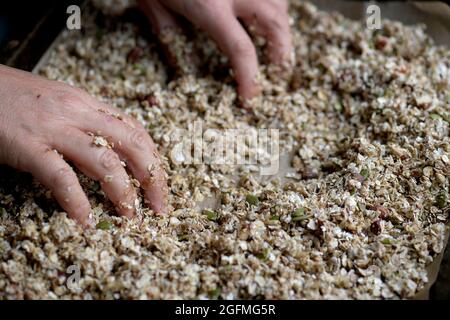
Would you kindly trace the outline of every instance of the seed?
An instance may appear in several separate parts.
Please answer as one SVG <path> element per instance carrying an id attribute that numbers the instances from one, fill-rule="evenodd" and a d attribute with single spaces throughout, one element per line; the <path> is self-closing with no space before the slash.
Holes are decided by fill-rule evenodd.
<path id="1" fill-rule="evenodd" d="M 256 255 L 257 258 L 263 261 L 267 261 L 269 257 L 270 251 L 269 249 L 266 249 Z"/>
<path id="2" fill-rule="evenodd" d="M 95 35 L 96 39 L 99 41 L 103 38 L 105 31 L 101 29 L 98 29 Z"/>
<path id="3" fill-rule="evenodd" d="M 436 197 L 436 204 L 438 208 L 442 209 L 446 207 L 447 201 L 447 197 L 445 192 L 443 191 L 441 191 Z"/>
<path id="4" fill-rule="evenodd" d="M 248 194 L 246 197 L 246 202 L 251 205 L 255 205 L 254 206 L 258 205 L 259 201 L 259 198 L 256 196 L 252 194 Z"/>
<path id="5" fill-rule="evenodd" d="M 431 113 L 433 114 L 430 114 L 430 118 L 433 120 L 439 120 L 443 118 L 438 114 L 436 113 Z"/>
<path id="6" fill-rule="evenodd" d="M 214 211 L 206 210 L 207 209 L 203 210 L 203 214 L 206 215 L 207 219 L 211 221 L 216 221 L 218 219 L 218 215 Z"/>
<path id="7" fill-rule="evenodd" d="M 336 102 L 334 106 L 334 108 L 337 112 L 341 112 L 343 109 L 343 107 L 341 103 L 340 102 Z"/>
<path id="8" fill-rule="evenodd" d="M 307 216 L 305 214 L 305 209 L 303 208 L 298 208 L 291 214 L 291 218 L 293 222 L 301 221 L 307 219 Z"/>
<path id="9" fill-rule="evenodd" d="M 145 75 L 147 71 L 146 67 L 140 63 L 135 63 L 133 66 L 134 69 L 139 71 L 140 73 L 140 75 Z"/>
<path id="10" fill-rule="evenodd" d="M 209 295 L 210 299 L 216 300 L 220 297 L 221 291 L 220 287 L 217 287 L 217 288 L 209 292 Z"/>
<path id="11" fill-rule="evenodd" d="M 0 206 L 0 217 L 6 216 L 7 215 L 7 211 L 4 207 Z"/>
<path id="12" fill-rule="evenodd" d="M 369 176 L 369 170 L 367 168 L 363 168 L 362 170 L 361 168 L 360 175 L 365 179 L 367 179 Z"/>
<path id="13" fill-rule="evenodd" d="M 98 223 L 97 222 L 96 228 L 99 229 L 104 230 L 108 230 L 112 228 L 112 223 L 109 221 L 107 220 L 103 220 Z"/>

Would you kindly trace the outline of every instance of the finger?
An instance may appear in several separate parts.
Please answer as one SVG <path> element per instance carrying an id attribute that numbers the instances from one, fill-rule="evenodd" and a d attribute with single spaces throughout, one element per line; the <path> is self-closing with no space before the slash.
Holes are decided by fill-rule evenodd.
<path id="1" fill-rule="evenodd" d="M 70 117 L 67 116 L 68 124 L 75 128 L 80 122 L 84 122 L 90 119 L 93 112 L 98 112 L 107 114 L 117 118 L 132 127 L 140 125 L 139 121 L 127 115 L 119 108 L 111 106 L 92 97 L 89 93 L 82 89 L 75 87 L 70 87 L 70 92 L 69 98 L 65 98 L 59 102 L 70 107 L 66 112 L 71 112 Z"/>
<path id="2" fill-rule="evenodd" d="M 102 112 L 92 113 L 90 118 L 83 122 L 81 130 L 107 137 L 108 141 L 113 143 L 113 148 L 118 154 L 127 164 L 130 168 L 134 176 L 140 183 L 140 185 L 145 192 L 145 196 L 151 207 L 156 213 L 165 213 L 167 209 L 167 203 L 168 189 L 164 171 L 161 165 L 161 161 L 155 144 L 143 127 L 138 124 L 133 127 L 127 125 L 120 119 L 113 115 Z M 108 106 L 108 110 L 115 110 Z"/>
<path id="3" fill-rule="evenodd" d="M 107 196 L 114 204 L 118 213 L 123 216 L 132 217 L 135 213 L 135 204 L 137 197 L 136 192 L 127 173 L 122 165 L 118 155 L 112 149 L 101 146 L 100 147 L 93 144 L 93 138 L 83 132 L 76 129 L 68 129 L 63 137 L 57 138 L 54 142 L 54 147 L 75 163 L 83 173 L 99 181 L 102 188 L 105 192 Z"/>
<path id="4" fill-rule="evenodd" d="M 52 191 L 53 195 L 62 208 L 67 212 L 68 216 L 74 219 L 86 227 L 91 224 L 90 216 L 91 208 L 90 204 L 85 194 L 82 189 L 74 170 L 66 163 L 58 153 L 45 146 L 38 146 L 39 149 L 32 153 L 32 157 L 26 161 L 24 169 L 32 174 L 35 178 Z"/>
<path id="5" fill-rule="evenodd" d="M 90 104 L 94 110 L 95 110 L 106 115 L 108 120 L 113 121 L 111 118 L 112 117 L 118 120 L 122 121 L 122 123 L 134 129 L 143 127 L 141 123 L 135 118 L 125 113 L 120 109 L 101 102 L 95 101 L 90 100 Z"/>
<path id="6" fill-rule="evenodd" d="M 156 34 L 160 34 L 163 30 L 171 28 L 178 28 L 178 24 L 174 15 L 170 12 L 157 0 L 139 0 L 139 6 L 147 17 L 153 27 Z"/>
<path id="7" fill-rule="evenodd" d="M 268 41 L 268 52 L 270 60 L 274 63 L 280 64 L 286 61 L 291 62 L 292 58 L 292 42 L 289 24 L 289 17 L 287 9 L 287 2 L 282 0 L 261 1 L 253 0 L 249 0 L 247 1 L 238 1 L 235 8 L 237 15 L 243 19 L 247 24 L 256 26 L 258 30 L 266 36 Z"/>
<path id="8" fill-rule="evenodd" d="M 238 90 L 241 97 L 245 99 L 249 99 L 255 96 L 260 92 L 255 80 L 258 72 L 258 62 L 255 48 L 249 36 L 232 12 L 231 7 L 227 6 L 226 2 L 198 1 L 177 0 L 167 2 L 167 4 L 173 6 L 173 10 L 181 13 L 208 33 L 216 41 L 220 48 L 230 59 L 238 85 Z"/>
<path id="9" fill-rule="evenodd" d="M 140 0 L 140 6 L 148 18 L 152 26 L 155 33 L 158 37 L 160 46 L 164 54 L 164 56 L 169 67 L 171 67 L 175 74 L 182 75 L 193 73 L 194 67 L 197 63 L 192 55 L 185 55 L 181 57 L 178 50 L 178 46 L 174 45 L 176 35 L 182 35 L 182 28 L 178 22 L 178 20 L 175 15 L 169 9 L 164 6 L 162 1 L 154 0 Z"/>

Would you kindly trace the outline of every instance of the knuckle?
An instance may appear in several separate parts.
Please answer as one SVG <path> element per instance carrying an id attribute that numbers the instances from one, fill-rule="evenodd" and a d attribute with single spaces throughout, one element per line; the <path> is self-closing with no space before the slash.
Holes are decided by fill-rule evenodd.
<path id="1" fill-rule="evenodd" d="M 268 9 L 267 22 L 267 23 L 270 27 L 271 28 L 277 30 L 283 30 L 288 25 L 288 21 L 284 11 L 279 12 L 281 11 L 278 9 Z"/>
<path id="2" fill-rule="evenodd" d="M 143 149 L 148 147 L 148 135 L 145 131 L 141 130 L 133 130 L 130 135 L 130 142 L 132 147 L 139 149 Z"/>
<path id="3" fill-rule="evenodd" d="M 109 149 L 105 149 L 100 156 L 99 162 L 102 167 L 107 170 L 114 170 L 120 167 L 121 167 L 120 160 L 117 154 L 113 151 Z"/>
<path id="4" fill-rule="evenodd" d="M 77 107 L 79 104 L 79 100 L 80 102 L 79 96 L 73 92 L 65 90 L 63 90 L 57 94 L 57 99 L 58 103 L 65 107 L 71 108 L 73 107 Z"/>
<path id="5" fill-rule="evenodd" d="M 270 0 L 272 1 L 268 1 L 267 4 L 272 10 L 279 11 L 287 11 L 288 7 L 288 4 L 286 0 Z"/>
<path id="6" fill-rule="evenodd" d="M 272 29 L 276 31 L 276 32 L 280 32 L 286 29 L 282 20 L 277 17 L 279 16 L 274 16 L 269 22 L 270 25 Z"/>
<path id="7" fill-rule="evenodd" d="M 252 56 L 256 55 L 254 46 L 253 45 L 248 39 L 242 38 L 238 38 L 234 43 L 232 47 L 233 51 L 234 52 L 241 56 Z"/>
<path id="8" fill-rule="evenodd" d="M 85 201 L 81 199 L 80 199 L 70 206 L 71 210 L 68 213 L 69 216 L 77 221 L 81 223 L 87 222 L 88 216 L 89 218 L 89 213 L 91 209 L 91 207 L 88 201 Z"/>
<path id="9" fill-rule="evenodd" d="M 84 105 L 86 103 L 82 102 L 85 101 L 91 98 L 89 94 L 84 90 L 78 87 L 64 86 L 57 91 L 56 96 L 58 102 L 62 105 L 66 107 L 80 107 L 80 105 Z"/>
<path id="10" fill-rule="evenodd" d="M 85 95 L 86 93 L 85 91 L 78 87 L 74 86 L 70 86 L 66 88 L 66 90 L 73 94 L 78 96 Z"/>
<path id="11" fill-rule="evenodd" d="M 198 15 L 200 13 L 210 13 L 214 11 L 215 7 L 217 7 L 218 2 L 214 0 L 184 0 L 183 3 L 183 7 L 185 15 L 190 16 L 194 15 Z"/>
<path id="12" fill-rule="evenodd" d="M 119 199 L 119 201 L 127 204 L 134 205 L 134 203 L 137 197 L 136 194 L 135 190 L 131 187 L 128 187 L 123 194 L 121 199 Z"/>
<path id="13" fill-rule="evenodd" d="M 289 7 L 289 2 L 286 0 L 283 0 L 279 1 L 281 9 L 286 12 L 288 11 Z"/>
<path id="14" fill-rule="evenodd" d="M 144 127 L 143 126 L 137 119 L 132 116 L 125 114 L 123 114 L 122 116 L 121 114 L 122 120 L 127 126 L 132 128 L 134 130 L 140 130 L 145 131 Z"/>
<path id="15" fill-rule="evenodd" d="M 66 167 L 56 170 L 51 179 L 51 184 L 56 187 L 60 188 L 61 187 L 68 188 L 72 186 L 76 183 L 77 179 L 76 175 L 72 169 L 67 167 Z"/>

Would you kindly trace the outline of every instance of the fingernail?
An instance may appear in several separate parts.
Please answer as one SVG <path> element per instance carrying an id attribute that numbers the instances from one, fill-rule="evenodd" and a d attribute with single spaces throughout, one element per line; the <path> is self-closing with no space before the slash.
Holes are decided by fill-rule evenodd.
<path id="1" fill-rule="evenodd" d="M 84 229 L 89 229 L 94 227 L 95 225 L 95 223 L 93 219 L 93 215 L 91 211 L 86 219 L 85 220 L 81 222 L 83 226 Z"/>
<path id="2" fill-rule="evenodd" d="M 132 218 L 135 216 L 135 212 L 134 207 L 126 203 L 121 203 L 119 208 L 117 208 L 117 210 L 121 216 L 124 216 L 131 219 Z"/>
<path id="3" fill-rule="evenodd" d="M 252 111 L 251 102 L 250 104 L 250 99 L 245 99 L 241 97 L 239 99 L 239 107 L 240 107 L 245 110 L 249 113 L 253 112 Z"/>
<path id="4" fill-rule="evenodd" d="M 153 211 L 157 214 L 160 215 L 164 215 L 168 212 L 166 212 L 166 207 L 164 202 L 159 202 L 161 203 L 154 203 L 152 206 Z"/>

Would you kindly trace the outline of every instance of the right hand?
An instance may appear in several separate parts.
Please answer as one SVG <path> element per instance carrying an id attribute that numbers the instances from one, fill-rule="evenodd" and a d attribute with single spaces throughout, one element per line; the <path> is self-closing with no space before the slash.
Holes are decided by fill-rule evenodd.
<path id="1" fill-rule="evenodd" d="M 165 213 L 168 189 L 165 177 L 155 144 L 140 123 L 114 107 L 101 103 L 82 90 L 60 82 L 52 81 L 21 71 L 0 65 L 0 164 L 6 164 L 20 170 L 29 172 L 50 190 L 55 198 L 68 215 L 84 225 L 91 225 L 90 217 L 91 207 L 86 195 L 83 191 L 73 169 L 62 157 L 70 160 L 86 175 L 99 181 L 105 193 L 114 204 L 119 214 L 132 218 L 135 212 L 136 191 L 121 161 L 127 165 L 144 190 L 146 199 L 156 213 Z M 106 137 L 112 148 L 94 145 L 93 138 L 88 133 Z"/>
<path id="2" fill-rule="evenodd" d="M 240 17 L 245 24 L 254 28 L 257 33 L 265 36 L 268 41 L 268 54 L 272 63 L 281 65 L 293 63 L 293 49 L 289 24 L 288 5 L 287 0 L 138 0 L 139 4 L 157 33 L 161 34 L 166 28 L 177 28 L 178 23 L 174 13 L 182 15 L 208 33 L 217 43 L 220 48 L 230 59 L 238 85 L 238 93 L 243 100 L 250 99 L 259 94 L 260 90 L 256 81 L 258 69 L 258 61 L 254 44 L 239 20 Z"/>

